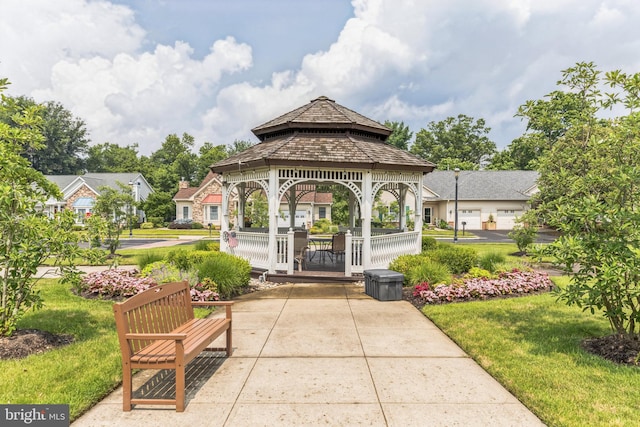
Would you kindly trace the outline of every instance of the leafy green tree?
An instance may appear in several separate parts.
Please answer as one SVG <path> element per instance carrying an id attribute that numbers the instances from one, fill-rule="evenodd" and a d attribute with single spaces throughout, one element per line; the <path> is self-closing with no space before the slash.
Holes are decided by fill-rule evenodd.
<path id="1" fill-rule="evenodd" d="M 86 161 L 86 167 L 89 172 L 96 173 L 114 173 L 135 172 L 140 171 L 140 160 L 138 157 L 138 144 L 122 147 L 116 144 L 106 142 L 106 143 L 95 145 L 88 149 L 88 157 Z"/>
<path id="2" fill-rule="evenodd" d="M 199 156 L 197 161 L 198 165 L 196 176 L 197 183 L 202 181 L 210 171 L 210 166 L 215 163 L 226 158 L 227 156 L 227 147 L 223 145 L 214 146 L 211 142 L 206 142 L 199 148 Z"/>
<path id="3" fill-rule="evenodd" d="M 475 120 L 471 117 L 461 114 L 456 117 L 449 117 L 442 121 L 429 123 L 426 129 L 421 129 L 416 135 L 416 139 L 410 150 L 414 154 L 434 163 L 441 169 L 440 162 L 445 159 L 454 159 L 460 162 L 467 162 L 474 165 L 478 168 L 490 159 L 496 152 L 496 144 L 487 137 L 490 130 L 483 119 Z"/>
<path id="4" fill-rule="evenodd" d="M 21 154 L 27 149 L 40 150 L 44 145 L 45 139 L 41 133 L 42 115 L 40 106 L 30 105 L 21 110 L 14 109 L 15 105 L 7 102 L 8 98 L 3 95 L 0 104 L 0 116 L 12 111 L 13 126 L 4 122 L 0 123 L 0 236 L 0 332 L 1 336 L 9 336 L 15 331 L 18 321 L 27 310 L 40 308 L 43 304 L 39 292 L 35 289 L 37 268 L 44 260 L 53 260 L 55 266 L 60 268 L 65 281 L 77 281 L 78 273 L 71 262 L 78 252 L 78 237 L 72 230 L 74 218 L 70 211 L 61 212 L 51 218 L 42 212 L 42 207 L 49 197 L 61 198 L 60 190 L 47 180 L 42 173 L 35 170 Z M 4 91 L 9 82 L 5 79 L 0 79 L 0 92 Z"/>
<path id="5" fill-rule="evenodd" d="M 526 131 L 524 135 L 516 139 L 504 150 L 493 157 L 488 169 L 494 169 L 537 170 L 539 160 L 547 151 L 551 149 L 557 140 L 566 134 L 573 124 L 587 121 L 594 117 L 598 107 L 594 104 L 594 97 L 598 95 L 598 89 L 592 85 L 599 74 L 591 67 L 593 63 L 578 63 L 575 68 L 580 71 L 578 75 L 560 80 L 559 84 L 571 84 L 574 89 L 568 92 L 559 90 L 554 91 L 541 100 L 530 100 L 520 106 L 516 115 L 527 121 Z M 580 80 L 568 81 L 572 77 Z"/>
<path id="6" fill-rule="evenodd" d="M 197 155 L 191 152 L 194 145 L 194 139 L 191 135 L 184 133 L 181 139 L 175 134 L 171 134 L 167 136 L 160 149 L 151 154 L 148 160 L 146 159 L 141 160 L 142 165 L 141 169 L 148 173 L 147 178 L 155 190 L 172 193 L 177 191 L 179 181 L 182 179 L 193 183 L 198 169 Z"/>
<path id="7" fill-rule="evenodd" d="M 96 199 L 88 226 L 90 235 L 95 239 L 97 235 L 107 244 L 110 255 L 113 257 L 117 249 L 120 245 L 120 234 L 136 217 L 134 213 L 135 200 L 130 187 L 122 183 L 118 183 L 118 189 L 105 186 L 99 188 L 100 194 Z"/>
<path id="8" fill-rule="evenodd" d="M 266 196 L 262 193 L 255 193 L 249 200 L 247 204 L 248 204 L 249 217 L 251 222 L 252 227 L 269 227 L 268 202 Z"/>
<path id="9" fill-rule="evenodd" d="M 252 142 L 244 140 L 234 140 L 234 141 L 231 145 L 227 147 L 227 157 L 237 154 L 246 150 L 254 145 Z"/>
<path id="10" fill-rule="evenodd" d="M 387 142 L 392 145 L 403 150 L 408 150 L 410 141 L 413 136 L 413 132 L 410 131 L 408 126 L 405 125 L 404 122 L 391 122 L 387 120 L 383 124 L 393 130 L 393 133 L 388 137 Z"/>
<path id="11" fill-rule="evenodd" d="M 585 106 L 580 113 L 567 123 L 566 129 L 540 161 L 539 195 L 535 213 L 550 225 L 561 231 L 561 237 L 545 248 L 545 253 L 555 256 L 571 277 L 570 284 L 560 290 L 560 298 L 570 305 L 576 305 L 593 313 L 602 312 L 617 335 L 637 339 L 640 334 L 640 230 L 637 226 L 640 221 L 640 167 L 640 113 L 636 112 L 640 90 L 640 73 L 629 75 L 616 71 L 607 73 L 603 79 L 593 63 L 580 63 L 564 71 L 561 83 L 572 93 L 580 97 Z M 623 104 L 628 110 L 626 115 L 607 119 L 598 118 L 596 113 L 615 104 Z M 598 89 L 604 84 L 612 88 L 613 92 L 602 95 Z"/>
<path id="12" fill-rule="evenodd" d="M 173 194 L 167 192 L 155 191 L 148 195 L 146 200 L 142 204 L 142 208 L 147 216 L 147 218 L 155 217 L 162 218 L 164 222 L 169 222 L 175 217 L 176 209 L 175 203 L 173 201 Z"/>
<path id="13" fill-rule="evenodd" d="M 81 173 L 84 169 L 84 156 L 87 152 L 89 142 L 85 124 L 82 120 L 75 117 L 59 103 L 50 101 L 43 104 L 38 111 L 42 118 L 40 129 L 44 138 L 43 143 L 37 147 L 31 146 L 24 146 L 22 155 L 29 160 L 35 169 L 47 175 L 76 174 Z M 11 100 L 7 99 L 7 107 L 4 114 L 0 115 L 0 120 L 12 126 L 17 126 L 12 118 L 13 112 L 23 110 L 27 107 L 38 105 L 34 100 L 26 97 L 19 97 Z"/>

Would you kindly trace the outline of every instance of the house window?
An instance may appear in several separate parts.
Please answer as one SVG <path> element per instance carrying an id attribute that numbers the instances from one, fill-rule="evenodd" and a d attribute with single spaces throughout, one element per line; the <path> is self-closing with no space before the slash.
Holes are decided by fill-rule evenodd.
<path id="1" fill-rule="evenodd" d="M 424 208 L 424 223 L 427 224 L 431 224 L 432 222 L 432 209 L 431 207 L 428 207 Z"/>
<path id="2" fill-rule="evenodd" d="M 209 219 L 213 221 L 217 221 L 219 219 L 218 214 L 218 206 L 209 206 Z"/>
<path id="3" fill-rule="evenodd" d="M 189 207 L 187 206 L 183 206 L 183 211 L 182 215 L 183 219 L 189 219 Z"/>
<path id="4" fill-rule="evenodd" d="M 321 219 L 325 219 L 326 217 L 326 207 L 319 207 L 319 218 Z"/>

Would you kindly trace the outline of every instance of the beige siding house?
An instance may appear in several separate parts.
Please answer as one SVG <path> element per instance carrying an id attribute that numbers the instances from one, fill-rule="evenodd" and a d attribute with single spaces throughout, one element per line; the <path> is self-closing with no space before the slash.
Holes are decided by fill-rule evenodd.
<path id="1" fill-rule="evenodd" d="M 515 220 L 530 208 L 529 203 L 531 196 L 538 191 L 537 185 L 538 173 L 534 171 L 460 171 L 458 178 L 458 229 L 477 230 L 494 228 L 498 230 L 512 230 L 515 224 Z M 435 171 L 426 175 L 424 179 L 423 198 L 423 212 L 425 224 L 438 225 L 441 219 L 453 227 L 455 218 L 455 193 L 456 181 L 454 171 Z"/>

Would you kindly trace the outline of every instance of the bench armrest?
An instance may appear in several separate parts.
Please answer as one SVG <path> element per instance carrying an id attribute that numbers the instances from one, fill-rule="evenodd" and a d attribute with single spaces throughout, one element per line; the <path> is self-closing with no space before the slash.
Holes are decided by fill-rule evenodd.
<path id="1" fill-rule="evenodd" d="M 192 306 L 196 307 L 201 306 L 218 306 L 226 308 L 226 318 L 230 320 L 232 319 L 232 313 L 231 308 L 235 301 L 192 301 Z"/>
<path id="2" fill-rule="evenodd" d="M 125 334 L 125 339 L 153 340 L 172 340 L 181 341 L 187 339 L 187 334 L 181 333 L 129 333 Z"/>
<path id="3" fill-rule="evenodd" d="M 234 301 L 192 301 L 191 305 L 196 306 L 232 306 L 234 303 Z"/>

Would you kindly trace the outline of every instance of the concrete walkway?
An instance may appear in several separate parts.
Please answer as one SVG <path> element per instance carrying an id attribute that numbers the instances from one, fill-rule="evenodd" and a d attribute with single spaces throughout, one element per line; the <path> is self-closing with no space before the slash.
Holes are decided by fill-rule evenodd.
<path id="1" fill-rule="evenodd" d="M 311 426 L 322 425 L 345 426 L 357 425 L 390 426 L 541 426 L 541 421 L 472 360 L 454 343 L 407 301 L 377 301 L 364 294 L 364 287 L 356 285 L 295 284 L 282 286 L 240 297 L 233 309 L 234 354 L 229 359 L 218 353 L 200 356 L 188 367 L 186 411 L 180 414 L 170 407 L 137 406 L 130 412 L 122 412 L 122 390 L 118 389 L 73 423 L 73 427 L 120 426 Z M 145 371 L 136 376 L 136 385 L 148 393 L 168 393 L 164 386 L 171 384 L 172 374 Z"/>

